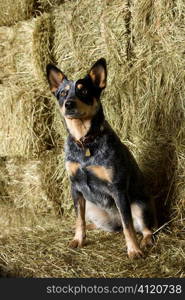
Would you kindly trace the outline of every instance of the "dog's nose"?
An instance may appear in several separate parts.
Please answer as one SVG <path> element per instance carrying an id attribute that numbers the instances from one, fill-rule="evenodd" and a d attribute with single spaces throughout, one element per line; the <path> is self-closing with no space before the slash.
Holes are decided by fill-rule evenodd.
<path id="1" fill-rule="evenodd" d="M 76 105 L 74 101 L 68 100 L 67 102 L 66 100 L 65 107 L 67 109 L 71 109 L 75 108 Z"/>

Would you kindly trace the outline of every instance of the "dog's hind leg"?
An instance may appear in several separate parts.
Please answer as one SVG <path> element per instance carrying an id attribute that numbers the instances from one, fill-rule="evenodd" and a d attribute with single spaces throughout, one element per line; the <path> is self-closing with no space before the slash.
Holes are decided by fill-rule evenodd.
<path id="1" fill-rule="evenodd" d="M 147 220 L 145 219 L 150 217 L 150 213 L 148 210 L 148 216 L 147 213 L 146 208 L 144 203 L 142 204 L 136 203 L 132 203 L 131 206 L 131 210 L 133 221 L 134 227 L 136 231 L 142 233 L 143 237 L 140 246 L 141 248 L 145 248 L 149 246 L 153 245 L 153 237 L 152 232 L 149 228 L 148 224 L 150 220 L 146 221 Z"/>
<path id="2" fill-rule="evenodd" d="M 134 228 L 133 223 L 131 212 L 131 209 L 129 199 L 127 193 L 127 191 L 123 190 L 119 190 L 116 188 L 114 192 L 114 200 L 120 214 L 121 219 L 123 228 L 123 232 L 125 237 L 127 249 L 127 251 L 129 258 L 138 258 L 143 256 L 143 253 L 140 248 L 137 240 L 136 233 Z"/>

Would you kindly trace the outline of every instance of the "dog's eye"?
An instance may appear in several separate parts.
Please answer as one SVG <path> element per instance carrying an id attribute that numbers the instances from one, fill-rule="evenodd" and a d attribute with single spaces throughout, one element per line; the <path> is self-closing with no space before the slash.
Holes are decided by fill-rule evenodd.
<path id="1" fill-rule="evenodd" d="M 84 82 L 84 80 L 80 79 L 79 79 L 76 84 L 75 88 L 75 92 L 77 96 L 78 97 L 83 100 L 87 100 L 85 99 L 88 98 L 89 91 Z"/>
<path id="2" fill-rule="evenodd" d="M 88 92 L 86 88 L 84 88 L 81 90 L 81 94 L 84 96 L 86 96 Z"/>
<path id="3" fill-rule="evenodd" d="M 89 91 L 85 88 L 80 88 L 82 89 L 78 89 L 78 93 L 79 97 L 85 98 L 87 96 L 88 92 Z"/>
<path id="4" fill-rule="evenodd" d="M 66 97 L 68 93 L 68 91 L 67 90 L 63 90 L 60 94 L 61 97 Z"/>

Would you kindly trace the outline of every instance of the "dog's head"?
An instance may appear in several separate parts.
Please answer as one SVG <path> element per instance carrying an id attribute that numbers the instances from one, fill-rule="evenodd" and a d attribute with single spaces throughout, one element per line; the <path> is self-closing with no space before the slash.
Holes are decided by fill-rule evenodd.
<path id="1" fill-rule="evenodd" d="M 61 112 L 65 118 L 70 119 L 91 119 L 95 115 L 98 110 L 100 106 L 100 96 L 102 91 L 106 86 L 107 71 L 105 58 L 101 58 L 94 64 L 86 76 L 82 79 L 75 81 L 68 80 L 64 73 L 52 64 L 47 64 L 47 76 L 51 91 L 55 96 L 58 100 Z"/>

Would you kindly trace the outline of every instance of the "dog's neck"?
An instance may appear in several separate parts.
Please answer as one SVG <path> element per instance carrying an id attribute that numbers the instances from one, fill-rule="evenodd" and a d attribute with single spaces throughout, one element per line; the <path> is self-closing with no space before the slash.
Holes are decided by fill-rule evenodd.
<path id="1" fill-rule="evenodd" d="M 69 132 L 76 140 L 80 140 L 83 137 L 88 133 L 91 127 L 91 120 L 72 119 L 67 119 L 65 120 L 66 122 L 67 128 Z"/>
<path id="2" fill-rule="evenodd" d="M 101 105 L 98 111 L 94 117 L 90 120 L 90 119 L 67 119 L 66 117 L 65 121 L 70 135 L 72 135 L 73 138 L 78 141 L 84 137 L 90 135 L 94 135 L 101 131 L 104 121 L 104 116 L 102 107 Z"/>

